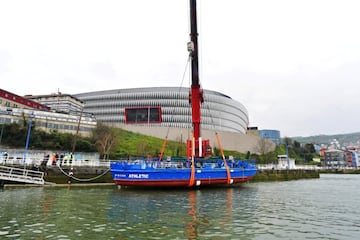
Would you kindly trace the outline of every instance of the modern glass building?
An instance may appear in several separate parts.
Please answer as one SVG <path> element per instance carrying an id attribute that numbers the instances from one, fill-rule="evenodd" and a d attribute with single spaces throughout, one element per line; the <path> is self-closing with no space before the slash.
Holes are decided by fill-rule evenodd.
<path id="1" fill-rule="evenodd" d="M 260 137 L 273 141 L 276 145 L 280 145 L 281 144 L 280 131 L 278 130 L 271 130 L 267 129 L 265 130 L 259 130 L 259 137 Z"/>
<path id="2" fill-rule="evenodd" d="M 74 96 L 84 102 L 84 112 L 93 113 L 97 120 L 106 123 L 115 125 L 122 124 L 133 124 L 153 126 L 169 126 L 179 128 L 192 128 L 191 111 L 191 105 L 189 101 L 189 88 L 163 87 L 156 87 L 154 88 L 141 88 L 123 89 L 100 91 L 76 94 Z M 249 123 L 248 113 L 244 105 L 228 96 L 219 92 L 207 90 L 203 90 L 204 102 L 201 106 L 201 114 L 202 128 L 217 131 L 240 133 L 245 134 Z"/>

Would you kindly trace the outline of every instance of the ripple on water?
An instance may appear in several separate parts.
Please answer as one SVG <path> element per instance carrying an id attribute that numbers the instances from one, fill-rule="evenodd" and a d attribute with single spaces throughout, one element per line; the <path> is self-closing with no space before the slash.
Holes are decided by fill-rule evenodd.
<path id="1" fill-rule="evenodd" d="M 7 235 L 9 232 L 10 231 L 0 231 L 0 236 Z"/>
<path id="2" fill-rule="evenodd" d="M 71 238 L 69 236 L 65 235 L 60 235 L 56 236 L 56 239 L 61 240 L 70 240 Z"/>
<path id="3" fill-rule="evenodd" d="M 18 234 L 9 234 L 11 235 L 6 235 L 7 238 L 12 238 L 17 239 L 22 235 Z"/>
<path id="4" fill-rule="evenodd" d="M 94 228 L 93 231 L 96 232 L 102 232 L 106 229 L 104 228 Z"/>
<path id="5" fill-rule="evenodd" d="M 33 224 L 25 224 L 25 227 L 29 228 L 41 226 L 44 224 L 42 223 L 35 223 Z"/>

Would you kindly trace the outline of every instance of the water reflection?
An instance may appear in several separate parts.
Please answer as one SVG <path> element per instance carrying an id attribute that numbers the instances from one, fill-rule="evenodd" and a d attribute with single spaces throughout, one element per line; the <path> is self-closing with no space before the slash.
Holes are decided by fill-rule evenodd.
<path id="1" fill-rule="evenodd" d="M 196 239 L 212 229 L 212 228 L 216 228 L 225 229 L 225 225 L 233 221 L 232 217 L 233 195 L 234 188 L 221 189 L 221 192 L 225 195 L 219 194 L 224 197 L 223 199 L 219 198 L 216 199 L 219 203 L 212 206 L 211 202 L 205 204 L 207 205 L 202 207 L 202 203 L 206 201 L 213 201 L 214 199 L 204 199 L 204 201 L 200 201 L 202 196 L 207 194 L 199 190 L 189 192 L 189 201 L 190 209 L 188 212 L 190 218 L 186 219 L 185 218 L 186 226 L 187 239 Z M 203 207 L 210 208 L 214 208 L 214 212 L 220 211 L 224 211 L 223 219 L 216 218 L 216 220 L 219 224 L 219 226 L 214 225 L 211 218 L 206 214 L 203 213 Z"/>
<path id="2" fill-rule="evenodd" d="M 12 189 L 1 192 L 0 213 L 0 236 L 17 239 L 43 239 L 47 238 L 76 239 L 92 239 L 96 238 L 109 239 L 127 239 L 131 238 L 146 239 L 192 239 L 223 238 L 237 234 L 247 234 L 243 224 L 248 221 L 253 213 L 254 201 L 248 199 L 255 199 L 256 192 L 254 188 L 241 188 L 186 190 L 154 190 L 150 191 L 134 189 L 123 189 L 119 190 L 113 187 L 106 187 L 90 188 L 84 187 L 56 188 L 34 188 Z"/>
<path id="3" fill-rule="evenodd" d="M 249 195 L 254 195 L 256 191 L 247 191 L 241 188 L 229 188 L 225 189 L 179 190 L 167 190 L 145 191 L 123 189 L 112 192 L 109 215 L 111 222 L 116 223 L 121 230 L 124 238 L 136 234 L 141 236 L 164 237 L 179 237 L 187 239 L 197 239 L 200 237 L 225 237 L 231 235 L 235 227 L 233 215 L 239 209 L 233 209 L 235 198 L 239 202 L 234 206 L 246 209 L 252 208 L 248 204 L 253 205 L 254 201 L 245 201 L 241 204 L 244 196 L 240 196 L 245 193 L 245 198 L 251 197 Z M 248 210 L 240 214 L 240 219 L 246 220 L 252 212 Z"/>
<path id="4" fill-rule="evenodd" d="M 360 226 L 357 220 L 360 213 L 360 191 L 357 184 L 360 180 L 359 176 L 327 176 L 319 180 L 313 180 L 267 183 L 246 184 L 240 187 L 223 189 L 214 188 L 195 190 L 156 190 L 150 191 L 135 189 L 118 189 L 114 186 L 104 187 L 78 187 L 22 188 L 6 189 L 0 192 L 0 239 L 166 239 L 321 239 L 356 239 Z"/>
<path id="5" fill-rule="evenodd" d="M 189 199 L 190 209 L 188 212 L 190 216 L 188 223 L 186 225 L 186 231 L 188 239 L 196 239 L 197 237 L 197 224 L 198 226 L 196 211 L 196 192 L 194 191 L 190 191 L 189 194 Z"/>

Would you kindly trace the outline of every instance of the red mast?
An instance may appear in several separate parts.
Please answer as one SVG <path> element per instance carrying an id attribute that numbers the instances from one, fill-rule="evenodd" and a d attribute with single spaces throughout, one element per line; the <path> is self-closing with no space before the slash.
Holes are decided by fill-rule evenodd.
<path id="1" fill-rule="evenodd" d="M 193 137 L 195 142 L 195 157 L 203 157 L 209 153 L 209 140 L 202 141 L 200 133 L 201 111 L 201 104 L 203 101 L 203 94 L 200 87 L 199 78 L 198 55 L 198 42 L 197 23 L 197 19 L 196 0 L 190 0 L 190 23 L 191 27 L 190 38 L 191 41 L 188 44 L 188 49 L 190 53 L 191 59 L 191 63 L 192 81 L 191 90 L 189 98 L 191 102 L 192 108 Z M 187 146 L 187 155 L 190 156 L 192 155 L 192 141 L 188 139 Z"/>

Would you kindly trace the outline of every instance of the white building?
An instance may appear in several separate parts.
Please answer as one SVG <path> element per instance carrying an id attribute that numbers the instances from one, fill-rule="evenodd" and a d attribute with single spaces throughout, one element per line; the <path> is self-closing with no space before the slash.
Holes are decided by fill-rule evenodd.
<path id="1" fill-rule="evenodd" d="M 47 106 L 51 108 L 52 112 L 53 111 L 64 113 L 79 113 L 82 111 L 84 104 L 81 100 L 69 94 L 65 94 L 57 93 L 59 94 L 39 95 L 26 95 L 25 98 L 31 100 L 32 100 Z"/>
<path id="2" fill-rule="evenodd" d="M 295 163 L 295 159 L 291 159 L 286 155 L 278 155 L 278 168 L 285 169 L 294 169 L 296 168 Z"/>

